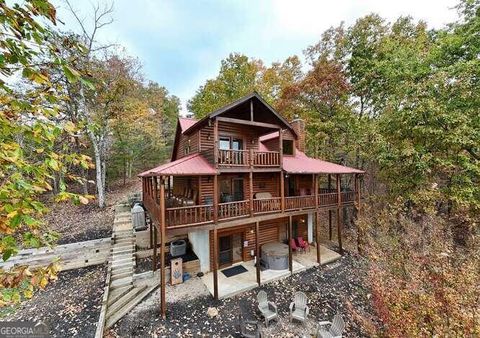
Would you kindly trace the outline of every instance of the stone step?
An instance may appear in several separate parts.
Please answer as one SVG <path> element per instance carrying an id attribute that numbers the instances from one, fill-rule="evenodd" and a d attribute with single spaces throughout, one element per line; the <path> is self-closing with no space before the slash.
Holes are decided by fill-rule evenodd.
<path id="1" fill-rule="evenodd" d="M 126 252 L 124 253 L 114 253 L 112 256 L 113 262 L 115 262 L 119 260 L 132 259 L 134 258 L 132 254 L 133 253 Z"/>
<path id="2" fill-rule="evenodd" d="M 130 291 L 133 287 L 134 286 L 129 285 L 127 286 L 121 287 L 113 289 L 110 290 L 109 297 L 107 302 L 108 306 L 109 306 L 115 302 L 120 298 Z"/>
<path id="3" fill-rule="evenodd" d="M 128 237 L 124 238 L 115 238 L 114 240 L 116 245 L 117 244 L 121 244 L 132 243 L 133 245 L 134 238 L 132 237 Z"/>
<path id="4" fill-rule="evenodd" d="M 154 285 L 146 288 L 141 292 L 134 298 L 123 306 L 116 312 L 107 312 L 107 318 L 105 326 L 106 330 L 111 327 L 120 319 L 126 314 L 130 311 L 139 303 L 149 294 L 159 286 L 159 282 Z"/>

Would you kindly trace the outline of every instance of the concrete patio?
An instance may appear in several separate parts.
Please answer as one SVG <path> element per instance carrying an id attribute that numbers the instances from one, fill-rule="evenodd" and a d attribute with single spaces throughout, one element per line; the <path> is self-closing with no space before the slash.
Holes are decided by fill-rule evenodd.
<path id="1" fill-rule="evenodd" d="M 253 260 L 245 262 L 240 262 L 233 265 L 242 265 L 249 271 L 230 277 L 226 277 L 222 272 L 223 268 L 218 271 L 218 291 L 220 299 L 230 297 L 252 289 L 258 286 L 256 279 L 256 269 Z M 297 273 L 318 265 L 316 258 L 316 248 L 313 247 L 305 253 L 293 253 L 293 273 Z M 268 269 L 260 272 L 261 280 L 261 284 L 268 283 L 289 276 L 291 271 L 287 270 L 272 270 Z M 321 264 L 324 265 L 339 259 L 341 255 L 323 246 L 320 246 L 321 252 Z M 213 296 L 213 273 L 209 272 L 200 278 Z"/>

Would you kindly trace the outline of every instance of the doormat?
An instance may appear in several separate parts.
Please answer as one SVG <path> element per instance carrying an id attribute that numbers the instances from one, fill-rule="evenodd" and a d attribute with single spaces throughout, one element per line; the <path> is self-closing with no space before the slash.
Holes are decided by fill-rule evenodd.
<path id="1" fill-rule="evenodd" d="M 227 277 L 231 277 L 248 271 L 246 268 L 241 265 L 239 265 L 226 269 L 222 270 L 222 273 Z"/>

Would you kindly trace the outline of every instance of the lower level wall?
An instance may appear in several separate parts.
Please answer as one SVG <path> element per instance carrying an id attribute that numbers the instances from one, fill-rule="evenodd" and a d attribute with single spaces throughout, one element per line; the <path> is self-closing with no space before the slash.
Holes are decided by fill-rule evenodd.
<path id="1" fill-rule="evenodd" d="M 210 256 L 209 243 L 209 230 L 198 230 L 194 231 L 188 233 L 188 238 L 193 250 L 197 256 L 200 262 L 200 271 L 204 273 L 208 272 L 210 269 L 210 259 L 209 254 Z"/>

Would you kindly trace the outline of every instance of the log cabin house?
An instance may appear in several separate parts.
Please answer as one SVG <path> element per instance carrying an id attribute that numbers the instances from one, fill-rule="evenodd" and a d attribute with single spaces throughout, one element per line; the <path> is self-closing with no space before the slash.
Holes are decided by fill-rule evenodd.
<path id="1" fill-rule="evenodd" d="M 291 243 L 294 238 L 303 237 L 316 252 L 316 260 L 320 262 L 320 236 L 315 225 L 322 210 L 328 210 L 331 225 L 332 213 L 336 213 L 338 241 L 339 250 L 342 251 L 342 235 L 341 210 L 346 207 L 360 207 L 360 176 L 364 171 L 308 157 L 305 153 L 305 123 L 299 118 L 289 123 L 256 93 L 252 93 L 198 120 L 183 118 L 178 120 L 171 162 L 141 173 L 144 206 L 150 219 L 150 243 L 158 243 L 160 255 L 161 297 L 161 313 L 165 318 L 165 265 L 166 245 L 171 237 L 186 237 L 200 262 L 200 270 L 213 276 L 213 297 L 219 298 L 219 269 L 241 262 L 256 261 L 266 243 Z M 254 264 L 257 284 L 261 284 L 261 264 Z M 292 273 L 292 245 L 288 245 L 288 268 Z M 350 175 L 350 187 L 343 184 L 342 178 Z M 154 271 L 156 267 L 157 246 L 154 245 Z"/>

